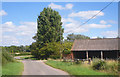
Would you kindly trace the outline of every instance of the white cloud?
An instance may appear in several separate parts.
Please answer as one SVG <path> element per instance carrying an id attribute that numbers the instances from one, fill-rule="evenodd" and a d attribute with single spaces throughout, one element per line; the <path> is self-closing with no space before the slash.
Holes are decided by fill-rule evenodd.
<path id="1" fill-rule="evenodd" d="M 74 4 L 66 4 L 66 9 L 72 9 L 73 5 Z"/>
<path id="2" fill-rule="evenodd" d="M 71 18 L 62 18 L 62 20 L 61 21 L 65 23 L 66 22 L 79 22 Z"/>
<path id="3" fill-rule="evenodd" d="M 97 28 L 97 29 L 108 28 L 112 26 L 113 25 L 101 24 L 95 24 L 95 23 L 83 25 L 84 26 L 80 26 L 81 24 L 82 23 L 71 18 L 62 18 L 63 26 L 65 29 L 64 28 L 65 31 L 63 32 L 68 33 L 81 33 L 89 31 L 90 29 Z"/>
<path id="4" fill-rule="evenodd" d="M 90 18 L 99 12 L 99 10 L 95 10 L 97 11 L 81 11 L 77 13 L 74 13 L 74 12 L 68 15 L 70 17 L 79 17 L 83 19 L 89 19 Z M 98 16 L 103 16 L 105 14 L 102 12 L 97 15 Z M 93 19 L 96 18 L 95 16 Z"/>
<path id="5" fill-rule="evenodd" d="M 3 32 L 13 32 L 15 29 L 16 28 L 14 24 L 12 24 L 14 23 L 10 21 L 8 22 L 4 22 L 6 23 L 2 24 L 2 28 Z"/>
<path id="6" fill-rule="evenodd" d="M 18 45 L 19 43 L 19 42 L 16 37 L 8 35 L 3 36 L 5 35 L 3 35 L 2 40 L 2 45 Z"/>
<path id="7" fill-rule="evenodd" d="M 53 9 L 57 9 L 61 10 L 66 9 L 72 9 L 73 5 L 74 4 L 66 4 L 64 8 L 63 6 L 52 3 L 47 6 L 50 7 Z"/>
<path id="8" fill-rule="evenodd" d="M 116 31 L 104 31 L 106 32 L 103 32 L 100 34 L 104 37 L 109 38 L 116 38 L 118 36 L 118 32 Z"/>
<path id="9" fill-rule="evenodd" d="M 100 23 L 102 24 L 106 24 L 107 22 L 103 20 L 101 20 Z"/>
<path id="10" fill-rule="evenodd" d="M 63 32 L 68 33 L 70 32 L 75 33 L 80 33 L 88 31 L 89 30 L 85 29 L 82 27 L 76 28 L 82 23 L 71 18 L 62 18 L 63 25 L 65 29 L 65 31 Z"/>
<path id="11" fill-rule="evenodd" d="M 57 5 L 53 3 L 52 3 L 49 5 L 47 6 L 50 7 L 53 9 L 60 9 L 61 10 L 65 8 L 60 5 Z"/>
<path id="12" fill-rule="evenodd" d="M 93 39 L 97 38 L 97 36 L 93 36 L 93 37 L 90 38 Z"/>
<path id="13" fill-rule="evenodd" d="M 87 28 L 107 28 L 113 26 L 111 25 L 106 25 L 100 24 L 96 24 L 92 23 L 94 24 L 88 24 L 84 26 Z"/>
<path id="14" fill-rule="evenodd" d="M 3 16 L 8 14 L 3 10 L 0 11 L 0 16 Z"/>
<path id="15" fill-rule="evenodd" d="M 19 23 L 22 25 L 18 25 L 18 26 L 13 24 L 13 22 L 9 21 L 11 22 L 7 22 L 3 24 L 2 25 L 3 32 L 14 32 L 14 34 L 19 35 L 28 35 L 26 36 L 32 35 L 36 32 L 37 28 L 37 23 L 33 22 L 23 22 Z"/>
<path id="16" fill-rule="evenodd" d="M 92 23 L 94 24 L 88 24 L 83 26 L 79 26 L 81 25 L 77 23 L 70 23 L 63 26 L 67 29 L 65 29 L 65 33 L 71 32 L 76 33 L 81 33 L 89 31 L 90 29 L 97 28 L 98 29 L 103 28 L 107 28 L 113 26 L 111 25 L 106 25 L 100 24 L 96 24 Z"/>
<path id="17" fill-rule="evenodd" d="M 28 43 L 31 43 L 33 41 L 32 38 L 35 34 L 37 30 L 37 23 L 35 22 L 21 22 L 20 25 L 14 25 L 14 23 L 10 21 L 11 22 L 6 22 L 3 24 L 2 25 L 2 30 L 3 34 L 4 38 L 3 36 L 4 42 L 3 40 L 3 45 L 8 45 L 17 44 L 15 45 L 19 44 L 19 46 L 21 42 L 19 41 L 21 41 L 20 38 L 23 39 L 21 40 L 25 42 L 22 43 L 26 42 L 28 46 Z M 26 39 L 28 41 L 25 41 Z M 11 44 L 10 42 L 11 40 Z"/>
<path id="18" fill-rule="evenodd" d="M 33 22 L 21 22 L 21 25 L 17 27 L 17 31 L 19 31 L 15 34 L 20 35 L 30 36 L 35 34 L 37 30 L 37 23 Z"/>
<path id="19" fill-rule="evenodd" d="M 81 33 L 89 31 L 88 30 L 88 29 L 82 27 L 76 28 L 80 25 L 75 23 L 69 23 L 71 24 L 66 24 L 65 27 L 65 33 Z"/>

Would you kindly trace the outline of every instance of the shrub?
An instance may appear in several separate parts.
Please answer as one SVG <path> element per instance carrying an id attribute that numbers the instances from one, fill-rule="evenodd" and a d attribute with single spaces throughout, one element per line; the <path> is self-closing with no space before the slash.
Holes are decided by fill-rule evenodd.
<path id="1" fill-rule="evenodd" d="M 81 61 L 78 59 L 77 59 L 73 62 L 76 64 L 81 64 L 83 62 Z"/>
<path id="2" fill-rule="evenodd" d="M 65 49 L 64 49 L 62 53 L 67 55 L 68 54 L 72 53 L 71 52 L 71 50 L 67 48 Z"/>
<path id="3" fill-rule="evenodd" d="M 92 68 L 95 70 L 102 70 L 106 69 L 106 62 L 103 60 L 102 60 L 95 58 L 94 60 L 93 58 L 93 63 Z"/>
<path id="4" fill-rule="evenodd" d="M 8 63 L 9 62 L 14 62 L 16 60 L 12 57 L 14 56 L 11 56 L 8 52 L 4 51 L 0 54 L 2 54 L 2 65 L 4 65 Z"/>
<path id="5" fill-rule="evenodd" d="M 108 72 L 115 73 L 115 74 L 118 73 L 119 69 L 118 71 L 119 67 L 119 65 L 118 61 L 113 61 L 109 60 L 105 62 L 107 62 L 107 69 L 106 69 Z"/>
<path id="6" fill-rule="evenodd" d="M 108 68 L 111 68 L 111 71 L 115 73 L 118 73 L 118 64 L 112 64 L 114 65 L 110 65 L 112 66 Z"/>
<path id="7" fill-rule="evenodd" d="M 58 55 L 50 55 L 50 58 L 55 59 L 57 59 L 61 57 Z"/>
<path id="8" fill-rule="evenodd" d="M 53 42 L 49 43 L 45 43 L 44 46 L 43 46 L 40 48 L 39 49 L 35 43 L 35 47 L 33 43 L 33 46 L 31 46 L 31 50 L 32 56 L 33 54 L 36 58 L 40 59 L 44 59 L 51 58 L 56 59 L 60 57 L 57 55 L 60 55 L 60 47 L 62 50 L 62 45 L 58 42 Z"/>
<path id="9" fill-rule="evenodd" d="M 120 71 L 120 58 L 118 58 L 118 71 Z"/>

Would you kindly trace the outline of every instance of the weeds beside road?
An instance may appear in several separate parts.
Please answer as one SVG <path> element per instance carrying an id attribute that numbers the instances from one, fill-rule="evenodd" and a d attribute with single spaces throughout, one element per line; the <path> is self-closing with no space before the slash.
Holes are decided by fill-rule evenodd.
<path id="1" fill-rule="evenodd" d="M 2 75 L 21 75 L 23 70 L 24 65 L 23 64 L 22 62 L 17 61 L 12 57 L 14 56 L 11 56 L 9 52 L 4 51 L 1 53 L 0 54 L 2 58 Z"/>
<path id="2" fill-rule="evenodd" d="M 80 64 L 76 65 L 76 64 L 73 65 L 69 62 L 63 62 L 57 61 L 49 60 L 46 62 L 45 63 L 55 68 L 57 68 L 65 71 L 72 75 L 107 75 L 107 73 L 105 73 L 93 70 L 92 69 L 87 67 L 83 65 L 78 65 Z"/>

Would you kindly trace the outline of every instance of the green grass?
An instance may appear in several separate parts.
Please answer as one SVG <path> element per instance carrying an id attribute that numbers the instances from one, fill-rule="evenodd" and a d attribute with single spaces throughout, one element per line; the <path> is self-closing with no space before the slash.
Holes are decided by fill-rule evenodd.
<path id="1" fill-rule="evenodd" d="M 96 71 L 92 69 L 82 65 L 74 65 L 76 64 L 73 65 L 70 63 L 57 61 L 49 60 L 46 62 L 45 63 L 55 68 L 57 68 L 63 70 L 67 72 L 71 75 L 107 75 L 107 73 L 99 72 L 101 71 Z"/>
<path id="2" fill-rule="evenodd" d="M 11 62 L 9 63 L 5 64 L 7 65 L 3 65 L 2 70 L 2 75 L 21 75 L 24 68 L 24 66 L 22 62 Z"/>
<path id="3" fill-rule="evenodd" d="M 0 77 L 2 76 L 2 67 L 0 62 Z"/>
<path id="4" fill-rule="evenodd" d="M 29 59 L 34 60 L 38 60 L 38 59 L 31 55 L 29 56 L 25 56 L 20 58 L 23 59 Z"/>

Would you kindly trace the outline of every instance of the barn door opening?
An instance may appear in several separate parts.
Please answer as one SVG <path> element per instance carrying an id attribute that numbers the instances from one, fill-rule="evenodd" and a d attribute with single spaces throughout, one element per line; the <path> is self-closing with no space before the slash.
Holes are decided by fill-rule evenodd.
<path id="1" fill-rule="evenodd" d="M 101 58 L 101 51 L 89 51 L 88 53 L 88 57 L 92 59 L 95 58 Z"/>
<path id="2" fill-rule="evenodd" d="M 119 51 L 104 51 L 103 54 L 103 58 L 106 59 L 117 59 L 117 55 L 118 57 L 117 52 Z"/>
<path id="3" fill-rule="evenodd" d="M 74 51 L 73 54 L 75 59 L 86 59 L 86 52 L 84 51 Z"/>

